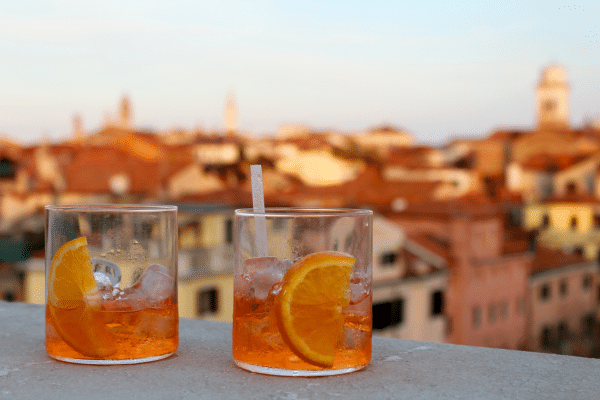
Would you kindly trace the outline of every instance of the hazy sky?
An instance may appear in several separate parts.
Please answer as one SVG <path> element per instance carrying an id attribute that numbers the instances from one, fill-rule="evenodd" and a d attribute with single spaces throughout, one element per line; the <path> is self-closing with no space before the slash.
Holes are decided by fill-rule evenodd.
<path id="1" fill-rule="evenodd" d="M 572 90 L 572 124 L 579 127 L 585 119 L 600 117 L 600 5 L 598 1 L 400 1 L 285 1 L 85 0 L 3 1 L 0 5 L 0 134 L 25 144 L 45 137 L 57 140 L 71 134 L 72 115 L 80 113 L 86 132 L 101 128 L 106 113 L 116 114 L 122 95 L 130 96 L 135 127 L 165 130 L 173 128 L 221 130 L 227 93 L 234 92 L 238 105 L 240 130 L 258 134 L 274 133 L 280 125 L 295 124 L 354 133 L 386 123 L 408 130 L 420 142 L 442 143 L 455 136 L 485 136 L 498 127 L 532 127 L 534 123 L 534 91 L 543 68 L 554 63 L 566 67 Z"/>

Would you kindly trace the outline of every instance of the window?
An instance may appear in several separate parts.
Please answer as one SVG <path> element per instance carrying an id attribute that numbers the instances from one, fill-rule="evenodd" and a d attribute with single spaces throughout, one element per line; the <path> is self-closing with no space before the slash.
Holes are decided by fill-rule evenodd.
<path id="1" fill-rule="evenodd" d="M 211 288 L 200 290 L 197 295 L 197 312 L 198 316 L 203 316 L 213 314 L 217 312 L 219 308 L 218 299 L 218 291 L 216 287 L 211 287 Z"/>
<path id="2" fill-rule="evenodd" d="M 583 285 L 583 289 L 588 290 L 591 288 L 592 284 L 592 275 L 588 273 L 583 276 L 583 280 L 582 285 Z"/>
<path id="3" fill-rule="evenodd" d="M 556 102 L 553 100 L 545 100 L 543 103 L 543 109 L 547 112 L 551 112 L 555 110 L 556 106 Z"/>
<path id="4" fill-rule="evenodd" d="M 373 304 L 372 311 L 373 309 L 373 329 L 379 330 L 387 328 L 387 327 L 399 325 L 403 322 L 403 311 L 404 299 L 398 298 L 389 302 Z"/>
<path id="5" fill-rule="evenodd" d="M 566 186 L 566 190 L 567 194 L 572 195 L 573 195 L 577 193 L 577 186 L 575 182 L 571 181 L 569 181 Z"/>
<path id="6" fill-rule="evenodd" d="M 225 223 L 226 239 L 226 243 L 229 244 L 233 243 L 233 220 L 231 219 L 227 219 Z"/>
<path id="7" fill-rule="evenodd" d="M 568 325 L 564 321 L 560 323 L 559 322 L 557 336 L 559 346 L 560 345 L 564 343 L 568 340 L 569 336 L 569 332 Z"/>
<path id="8" fill-rule="evenodd" d="M 587 338 L 593 338 L 594 334 L 594 329 L 596 324 L 595 315 L 592 313 L 583 317 L 582 322 L 582 330 L 584 334 Z"/>
<path id="9" fill-rule="evenodd" d="M 293 228 L 293 236 L 294 240 L 299 240 L 302 236 L 303 231 L 301 226 L 299 224 L 295 224 Z M 338 248 L 334 249 L 337 250 L 337 249 Z M 337 244 L 336 245 L 337 247 Z"/>
<path id="10" fill-rule="evenodd" d="M 540 287 L 540 299 L 543 301 L 547 300 L 550 298 L 551 294 L 551 292 L 549 284 L 545 284 Z"/>
<path id="11" fill-rule="evenodd" d="M 494 304 L 490 304 L 488 308 L 488 320 L 490 323 L 494 323 L 496 320 L 497 315 L 496 312 L 496 305 Z"/>
<path id="12" fill-rule="evenodd" d="M 550 349 L 552 346 L 552 337 L 550 327 L 546 326 L 542 328 L 540 339 L 540 344 L 543 349 Z"/>
<path id="13" fill-rule="evenodd" d="M 560 283 L 560 287 L 559 291 L 561 296 L 562 297 L 566 296 L 567 292 L 567 283 L 566 279 L 562 279 Z"/>
<path id="14" fill-rule="evenodd" d="M 133 227 L 134 233 L 134 237 L 137 237 L 147 239 L 151 237 L 153 226 L 151 222 L 142 222 L 138 224 L 135 224 Z"/>
<path id="15" fill-rule="evenodd" d="M 334 243 L 333 249 L 336 251 L 346 251 L 350 253 L 353 242 L 353 236 L 351 235 L 347 235 L 344 239 L 343 248 L 339 249 L 340 243 L 337 238 Z M 382 267 L 387 267 L 384 263 L 383 259 L 387 254 L 386 252 L 381 258 L 381 263 L 380 263 Z"/>
<path id="16" fill-rule="evenodd" d="M 573 231 L 577 230 L 578 224 L 578 220 L 576 216 L 572 216 L 570 222 L 570 229 Z"/>
<path id="17" fill-rule="evenodd" d="M 443 292 L 439 290 L 434 292 L 433 292 L 431 296 L 431 315 L 434 316 L 441 315 L 443 312 Z"/>
<path id="18" fill-rule="evenodd" d="M 548 215 L 546 214 L 545 214 L 542 220 L 542 228 L 548 228 L 550 224 L 550 220 Z"/>
<path id="19" fill-rule="evenodd" d="M 474 307 L 472 313 L 472 322 L 474 327 L 476 328 L 480 326 L 481 324 L 481 320 L 482 314 L 481 309 L 478 307 Z"/>
<path id="20" fill-rule="evenodd" d="M 522 217 L 520 208 L 516 207 L 513 207 L 509 209 L 509 216 L 508 214 L 510 224 L 513 226 L 517 226 L 517 227 L 522 225 Z"/>
<path id="21" fill-rule="evenodd" d="M 351 248 L 353 241 L 352 242 L 352 237 L 353 236 L 349 235 L 345 238 L 345 245 L 344 249 L 345 251 L 349 251 Z M 394 255 L 394 262 L 395 260 L 395 253 Z"/>
<path id="22" fill-rule="evenodd" d="M 17 299 L 16 298 L 15 294 L 11 291 L 8 291 L 3 293 L 3 300 L 7 302 L 13 302 Z"/>
<path id="23" fill-rule="evenodd" d="M 100 213 L 98 214 L 91 214 L 89 221 L 92 230 L 105 231 L 118 227 L 122 224 L 122 219 L 121 215 L 117 214 L 104 214 Z"/>
<path id="24" fill-rule="evenodd" d="M 500 315 L 503 320 L 506 320 L 508 317 L 509 310 L 508 303 L 509 302 L 505 301 L 500 304 Z"/>
<path id="25" fill-rule="evenodd" d="M 15 162 L 7 158 L 2 158 L 0 161 L 0 179 L 3 178 L 14 178 L 16 174 L 16 166 Z"/>
<path id="26" fill-rule="evenodd" d="M 388 252 L 383 254 L 382 254 L 380 258 L 380 266 L 383 268 L 388 268 L 393 267 L 396 261 L 396 257 L 397 257 L 395 252 Z"/>
<path id="27" fill-rule="evenodd" d="M 485 192 L 489 197 L 494 198 L 497 196 L 498 192 L 497 186 L 498 186 L 497 182 L 491 177 L 490 176 L 486 176 L 483 180 L 484 188 Z"/>

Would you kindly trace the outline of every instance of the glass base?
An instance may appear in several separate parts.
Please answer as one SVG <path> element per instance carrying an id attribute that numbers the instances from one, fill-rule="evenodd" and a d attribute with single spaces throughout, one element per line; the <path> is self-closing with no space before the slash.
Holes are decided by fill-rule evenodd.
<path id="1" fill-rule="evenodd" d="M 328 376 L 345 374 L 360 370 L 366 367 L 367 364 L 349 368 L 337 369 L 309 370 L 295 370 L 276 368 L 260 366 L 243 362 L 242 361 L 234 360 L 235 364 L 239 367 L 248 371 L 268 375 L 303 377 L 311 377 Z"/>
<path id="2" fill-rule="evenodd" d="M 155 356 L 136 359 L 124 359 L 120 360 L 112 359 L 79 359 L 63 357 L 59 357 L 54 355 L 48 355 L 57 360 L 70 363 L 82 364 L 91 365 L 121 365 L 134 364 L 145 363 L 159 360 L 167 358 L 174 354 L 175 352 L 157 356 Z"/>

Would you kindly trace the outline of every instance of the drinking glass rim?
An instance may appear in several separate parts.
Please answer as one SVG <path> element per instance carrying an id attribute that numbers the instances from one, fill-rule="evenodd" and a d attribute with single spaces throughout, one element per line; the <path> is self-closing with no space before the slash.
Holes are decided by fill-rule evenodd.
<path id="1" fill-rule="evenodd" d="M 177 206 L 171 205 L 161 205 L 139 204 L 63 204 L 59 205 L 46 205 L 44 210 L 51 211 L 57 211 L 92 212 L 100 212 L 127 213 L 125 212 L 134 213 L 154 212 L 167 211 L 177 211 Z"/>
<path id="2" fill-rule="evenodd" d="M 372 215 L 374 211 L 367 209 L 335 208 L 286 207 L 266 207 L 264 213 L 255 212 L 253 208 L 244 208 L 235 210 L 235 216 L 256 216 L 258 215 L 272 218 L 297 216 L 298 217 L 334 217 L 368 215 Z"/>

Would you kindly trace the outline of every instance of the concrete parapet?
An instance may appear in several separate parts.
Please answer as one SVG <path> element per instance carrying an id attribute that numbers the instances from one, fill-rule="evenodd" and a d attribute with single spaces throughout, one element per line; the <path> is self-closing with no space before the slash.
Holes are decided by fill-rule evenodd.
<path id="1" fill-rule="evenodd" d="M 419 399 L 600 399 L 600 360 L 564 356 L 373 337 L 373 360 L 367 369 L 352 374 L 320 378 L 287 378 L 266 376 L 243 371 L 234 365 L 231 354 L 231 324 L 191 319 L 180 319 L 180 345 L 177 354 L 163 361 L 127 366 L 83 366 L 54 361 L 46 355 L 44 344 L 44 306 L 21 303 L 0 302 L 0 399 L 42 399 L 67 398 L 104 399 L 114 398 L 139 399 Z"/>

